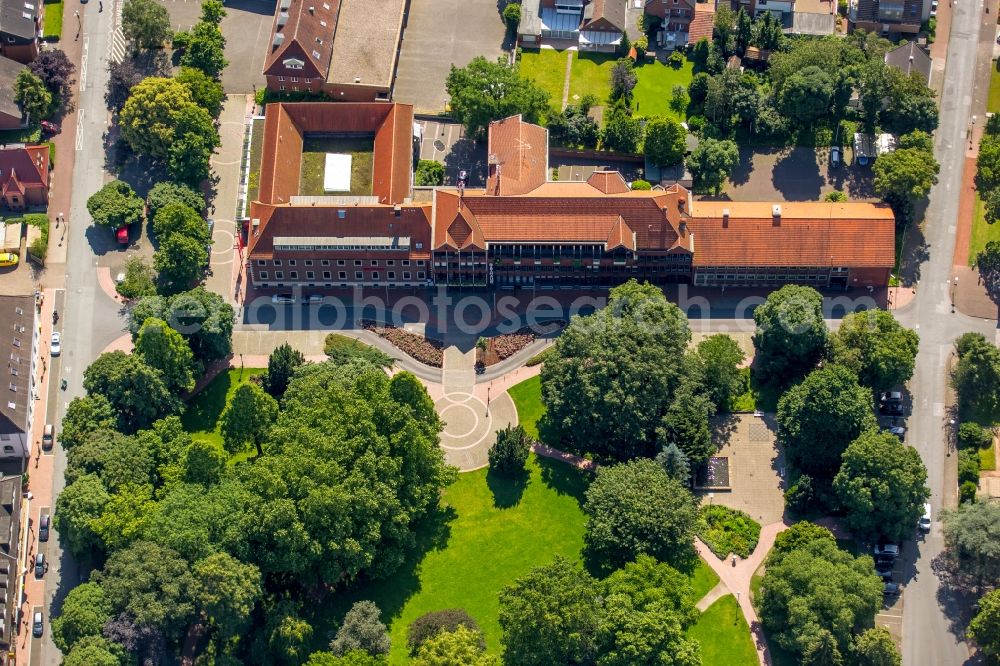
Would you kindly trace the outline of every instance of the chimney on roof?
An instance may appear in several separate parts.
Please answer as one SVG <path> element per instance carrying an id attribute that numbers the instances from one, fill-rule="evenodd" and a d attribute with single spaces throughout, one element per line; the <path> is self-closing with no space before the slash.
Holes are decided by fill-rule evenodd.
<path id="1" fill-rule="evenodd" d="M 773 223 L 776 227 L 780 225 L 781 217 L 782 210 L 780 204 L 774 204 L 772 207 L 772 213 Z"/>
<path id="2" fill-rule="evenodd" d="M 722 213 L 722 224 L 723 228 L 728 228 L 730 216 L 730 208 L 723 208 Z"/>

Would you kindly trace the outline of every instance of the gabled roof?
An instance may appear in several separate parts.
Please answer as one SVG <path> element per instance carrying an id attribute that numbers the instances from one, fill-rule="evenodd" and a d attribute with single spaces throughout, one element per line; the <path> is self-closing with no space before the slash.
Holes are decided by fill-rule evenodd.
<path id="1" fill-rule="evenodd" d="M 31 389 L 32 338 L 35 324 L 34 296 L 0 296 L 0 352 L 4 360 L 3 374 L 0 393 L 0 434 L 14 434 L 27 432 L 29 404 L 32 398 Z"/>
<path id="2" fill-rule="evenodd" d="M 888 51 L 884 58 L 886 64 L 900 70 L 908 75 L 915 73 L 920 75 L 925 84 L 929 86 L 932 64 L 932 60 L 928 53 L 917 45 L 915 40 Z"/>
<path id="3" fill-rule="evenodd" d="M 289 74 L 305 78 L 326 77 L 329 71 L 335 31 L 342 0 L 278 0 L 264 67 L 264 75 L 282 75 Z M 289 69 L 283 63 L 291 58 L 304 63 L 301 69 Z"/>
<path id="4" fill-rule="evenodd" d="M 687 220 L 695 245 L 693 264 L 697 266 L 789 266 L 889 268 L 894 266 L 895 221 L 891 209 L 885 204 L 816 202 L 784 203 L 780 205 L 780 216 L 774 216 L 774 205 L 766 202 L 717 202 L 699 201 L 692 204 L 691 217 Z"/>
<path id="5" fill-rule="evenodd" d="M 14 37 L 14 43 L 29 43 L 34 40 L 38 26 L 38 20 L 43 0 L 0 0 L 0 33 L 7 37 Z"/>
<path id="6" fill-rule="evenodd" d="M 0 114 L 15 118 L 21 118 L 22 114 L 21 110 L 14 98 L 14 85 L 18 75 L 26 66 L 18 62 L 8 58 L 0 56 Z"/>
<path id="7" fill-rule="evenodd" d="M 548 131 L 543 127 L 522 121 L 520 114 L 497 121 L 490 122 L 488 133 L 488 165 L 487 191 L 495 195 L 517 195 L 531 191 L 546 182 L 548 163 Z"/>
<path id="8" fill-rule="evenodd" d="M 583 23 L 580 30 L 609 29 L 615 29 L 623 33 L 626 26 L 626 5 L 625 0 L 592 0 L 584 9 Z"/>
<path id="9" fill-rule="evenodd" d="M 694 17 L 688 27 L 688 43 L 693 44 L 704 38 L 705 39 L 711 40 L 713 35 L 715 7 L 714 9 L 714 3 L 709 2 L 705 3 L 696 3 Z"/>
<path id="10" fill-rule="evenodd" d="M 47 145 L 35 146 L 18 146 L 0 147 L 0 184 L 6 192 L 11 188 L 21 192 L 31 189 L 47 189 L 49 181 L 49 149 Z"/>
<path id="11" fill-rule="evenodd" d="M 587 184 L 605 194 L 617 194 L 630 192 L 630 188 L 619 172 L 615 171 L 609 171 L 599 170 L 592 173 L 588 179 Z"/>

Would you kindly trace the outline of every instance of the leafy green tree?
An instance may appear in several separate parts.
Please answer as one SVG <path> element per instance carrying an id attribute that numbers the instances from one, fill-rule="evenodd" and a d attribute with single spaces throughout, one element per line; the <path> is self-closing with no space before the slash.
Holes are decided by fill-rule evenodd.
<path id="1" fill-rule="evenodd" d="M 676 443 L 691 464 L 696 467 L 705 462 L 717 449 L 712 441 L 709 417 L 715 413 L 715 408 L 710 398 L 690 381 L 683 381 L 674 396 L 674 400 L 669 406 L 657 431 L 659 441 L 665 446 L 670 443 Z"/>
<path id="2" fill-rule="evenodd" d="M 686 565 L 692 556 L 694 530 L 697 520 L 697 502 L 682 484 L 669 476 L 659 464 L 650 459 L 637 459 L 629 462 L 599 469 L 595 479 L 586 492 L 584 510 L 588 517 L 585 536 L 587 551 L 597 564 L 608 569 L 614 569 L 644 553 L 678 566 Z"/>
<path id="3" fill-rule="evenodd" d="M 913 148 L 899 149 L 879 157 L 873 166 L 875 192 L 888 202 L 893 204 L 922 199 L 928 195 L 932 186 L 937 183 L 937 175 L 939 171 L 939 165 L 932 154 Z"/>
<path id="4" fill-rule="evenodd" d="M 177 138 L 170 148 L 168 158 L 168 169 L 171 177 L 179 181 L 193 185 L 197 185 L 208 179 L 211 173 L 210 161 L 214 147 L 214 137 L 209 134 L 188 131 L 178 134 Z"/>
<path id="5" fill-rule="evenodd" d="M 253 511 L 252 504 L 257 500 L 249 490 L 236 479 L 226 476 L 216 485 L 206 486 L 199 483 L 186 483 L 179 481 L 160 491 L 160 498 L 145 522 L 143 537 L 177 553 L 189 562 L 196 562 L 224 549 L 236 555 L 243 561 L 255 563 L 256 555 L 247 551 L 246 536 L 242 522 L 233 519 L 244 512 Z"/>
<path id="6" fill-rule="evenodd" d="M 305 666 L 385 666 L 386 660 L 381 656 L 373 656 L 361 650 L 354 650 L 341 657 L 336 656 L 329 652 L 315 652 L 310 655 L 309 659 L 305 662 Z"/>
<path id="7" fill-rule="evenodd" d="M 852 651 L 854 662 L 858 666 L 901 666 L 902 660 L 894 641 L 891 635 L 886 628 L 880 626 L 867 629 L 854 639 Z"/>
<path id="8" fill-rule="evenodd" d="M 154 254 L 154 266 L 157 271 L 162 290 L 172 295 L 189 288 L 202 277 L 208 258 L 208 253 L 205 244 L 194 238 L 178 234 L 171 234 L 164 240 Z"/>
<path id="9" fill-rule="evenodd" d="M 144 211 L 143 201 L 128 184 L 118 180 L 114 180 L 107 183 L 87 200 L 87 209 L 95 224 L 116 229 L 124 225 L 129 225 L 142 222 Z"/>
<path id="10" fill-rule="evenodd" d="M 204 0 L 202 3 L 200 21 L 214 25 L 219 26 L 222 20 L 227 14 L 222 0 Z"/>
<path id="11" fill-rule="evenodd" d="M 712 138 L 707 138 L 702 140 L 687 159 L 687 165 L 691 172 L 699 189 L 719 194 L 722 190 L 724 184 L 729 175 L 739 162 L 739 155 L 738 148 L 732 140 L 719 140 Z"/>
<path id="12" fill-rule="evenodd" d="M 820 479 L 831 479 L 840 467 L 842 455 L 849 444 L 868 431 L 877 429 L 870 392 L 858 384 L 856 375 L 843 366 L 831 365 L 813 371 L 800 383 L 792 387 L 779 399 L 776 419 L 779 427 L 778 438 L 788 461 L 798 470 Z"/>
<path id="13" fill-rule="evenodd" d="M 565 449 L 578 453 L 591 453 L 623 461 L 639 455 L 652 455 L 658 428 L 684 373 L 683 357 L 690 335 L 686 318 L 679 308 L 667 301 L 661 290 L 651 285 L 631 281 L 610 291 L 608 307 L 586 317 L 575 317 L 556 342 L 555 352 L 541 368 L 542 396 L 547 409 L 546 420 Z"/>
<path id="14" fill-rule="evenodd" d="M 446 89 L 450 97 L 451 114 L 463 124 L 471 137 L 476 140 L 482 139 L 490 122 L 521 113 L 525 122 L 536 123 L 549 110 L 548 94 L 533 81 L 521 77 L 516 68 L 509 67 L 501 60 L 492 62 L 478 55 L 466 67 L 458 68 L 453 65 L 446 81 Z"/>
<path id="15" fill-rule="evenodd" d="M 783 648 L 801 656 L 814 652 L 826 641 L 820 635 L 826 631 L 834 638 L 833 653 L 848 654 L 853 634 L 873 625 L 875 613 L 881 608 L 883 585 L 872 567 L 872 559 L 866 556 L 855 557 L 827 539 L 809 541 L 794 550 L 769 554 L 759 597 L 756 602 L 765 631 Z M 813 658 L 810 663 L 833 663 Z"/>
<path id="16" fill-rule="evenodd" d="M 150 217 L 155 220 L 160 210 L 171 204 L 181 204 L 194 210 L 200 215 L 205 207 L 205 198 L 201 192 L 183 184 L 169 181 L 161 181 L 152 187 L 147 195 L 147 205 Z"/>
<path id="17" fill-rule="evenodd" d="M 723 5 L 717 8 L 714 18 L 714 40 L 723 56 L 727 57 L 735 53 L 737 45 L 736 42 L 736 23 L 737 15 L 730 7 Z"/>
<path id="18" fill-rule="evenodd" d="M 847 447 L 843 454 L 842 464 L 832 484 L 846 513 L 846 525 L 856 537 L 874 542 L 881 541 L 898 542 L 911 533 L 923 511 L 923 504 L 930 498 L 930 491 L 926 485 L 927 471 L 916 449 L 906 446 L 892 433 L 867 431 Z"/>
<path id="19" fill-rule="evenodd" d="M 167 387 L 174 391 L 191 391 L 195 385 L 195 361 L 189 345 L 180 334 L 168 326 L 165 321 L 150 317 L 144 322 L 137 339 L 135 351 L 149 366 L 159 370 Z"/>
<path id="20" fill-rule="evenodd" d="M 438 186 L 443 185 L 444 181 L 445 173 L 444 165 L 434 160 L 419 160 L 414 175 L 414 184 L 418 186 Z"/>
<path id="21" fill-rule="evenodd" d="M 89 434 L 95 431 L 112 428 L 116 421 L 115 413 L 113 407 L 103 395 L 89 395 L 87 396 L 74 398 L 69 404 L 63 417 L 59 441 L 63 448 L 68 451 L 84 442 Z"/>
<path id="22" fill-rule="evenodd" d="M 72 87 L 75 82 L 74 76 L 75 68 L 73 63 L 63 51 L 57 48 L 47 48 L 38 54 L 32 62 L 28 64 L 28 69 L 44 83 L 46 88 L 52 94 L 52 103 L 46 114 L 51 116 L 62 110 L 69 110 L 72 104 Z"/>
<path id="23" fill-rule="evenodd" d="M 305 356 L 286 342 L 273 350 L 269 356 L 267 373 L 264 379 L 264 387 L 274 398 L 279 399 L 283 396 L 296 369 L 305 363 Z"/>
<path id="24" fill-rule="evenodd" d="M 751 44 L 762 49 L 774 51 L 778 50 L 784 40 L 784 36 L 780 20 L 776 19 L 771 12 L 764 12 L 755 20 Z"/>
<path id="25" fill-rule="evenodd" d="M 781 110 L 791 118 L 805 126 L 810 126 L 829 112 L 834 92 L 834 84 L 830 76 L 821 67 L 809 66 L 795 73 L 787 79 L 781 90 L 779 98 Z"/>
<path id="26" fill-rule="evenodd" d="M 933 153 L 933 136 L 927 132 L 920 130 L 916 130 L 899 137 L 898 148 L 903 149 L 917 149 L 929 153 Z"/>
<path id="27" fill-rule="evenodd" d="M 787 285 L 768 295 L 764 304 L 753 310 L 756 329 L 753 339 L 756 350 L 755 369 L 764 380 L 780 386 L 788 385 L 815 367 L 825 350 L 828 332 L 823 317 L 822 296 L 813 288 L 795 285 Z"/>
<path id="28" fill-rule="evenodd" d="M 693 76 L 688 88 L 688 93 L 691 103 L 697 107 L 699 107 L 705 103 L 709 89 L 711 77 L 704 72 L 699 72 Z M 704 43 L 699 40 L 699 44 Z"/>
<path id="29" fill-rule="evenodd" d="M 672 89 L 671 98 L 669 104 L 670 108 L 678 115 L 683 114 L 690 101 L 687 90 L 681 84 L 675 84 Z"/>
<path id="30" fill-rule="evenodd" d="M 628 153 L 635 153 L 642 139 L 643 133 L 640 121 L 632 117 L 630 112 L 625 108 L 613 107 L 606 113 L 605 124 L 601 136 L 603 146 L 608 149 Z"/>
<path id="31" fill-rule="evenodd" d="M 85 474 L 97 474 L 106 488 L 111 491 L 116 491 L 122 487 L 132 484 L 144 485 L 150 483 L 154 465 L 152 455 L 135 437 L 123 435 L 114 431 L 97 431 L 89 436 L 85 442 L 69 451 L 65 475 L 67 482 L 71 483 Z"/>
<path id="32" fill-rule="evenodd" d="M 553 664 L 591 664 L 597 655 L 600 626 L 600 609 L 598 596 L 595 592 L 599 583 L 579 566 L 559 555 L 549 564 L 535 568 L 506 587 L 500 593 L 499 620 L 505 663 L 523 666 L 549 666 Z"/>
<path id="33" fill-rule="evenodd" d="M 224 54 L 226 40 L 217 24 L 202 21 L 194 25 L 190 37 L 180 61 L 182 66 L 199 69 L 209 76 L 218 79 L 225 68 L 229 63 Z"/>
<path id="34" fill-rule="evenodd" d="M 69 551 L 77 558 L 86 558 L 97 554 L 101 547 L 101 542 L 92 528 L 93 522 L 99 515 L 109 500 L 109 496 L 97 475 L 88 474 L 67 485 L 57 498 L 54 519 L 54 524 Z"/>
<path id="35" fill-rule="evenodd" d="M 163 159 L 168 158 L 172 146 L 189 131 L 205 138 L 207 145 L 218 146 L 218 134 L 211 114 L 195 102 L 189 87 L 176 79 L 157 77 L 148 77 L 133 87 L 119 117 L 119 125 L 123 137 L 132 149 L 140 154 Z"/>
<path id="36" fill-rule="evenodd" d="M 245 564 L 227 553 L 219 552 L 197 562 L 193 567 L 193 573 L 199 584 L 196 590 L 196 605 L 225 638 L 239 635 L 249 623 L 251 614 L 262 594 L 262 581 L 259 569 L 252 564 Z"/>
<path id="37" fill-rule="evenodd" d="M 169 14 L 165 6 L 153 0 L 125 0 L 122 7 L 121 18 L 122 29 L 125 37 L 134 50 L 160 49 L 172 34 Z"/>
<path id="38" fill-rule="evenodd" d="M 171 394 L 159 371 L 151 367 L 138 355 L 130 355 L 120 351 L 102 353 L 84 372 L 84 387 L 89 394 L 103 395 L 113 407 L 118 417 L 118 428 L 123 432 L 131 432 L 148 426 L 158 419 L 178 410 L 181 405 L 177 397 Z"/>
<path id="39" fill-rule="evenodd" d="M 14 99 L 30 122 L 36 123 L 47 116 L 54 100 L 52 94 L 47 88 L 42 79 L 34 74 L 28 69 L 23 69 L 18 74 L 15 80 L 14 91 Z"/>
<path id="40" fill-rule="evenodd" d="M 861 384 L 876 391 L 885 390 L 909 380 L 912 375 L 919 342 L 917 333 L 900 325 L 891 312 L 877 309 L 847 314 L 843 319 L 839 329 L 831 337 L 834 361 L 857 372 Z"/>
<path id="41" fill-rule="evenodd" d="M 669 476 L 682 483 L 686 483 L 690 480 L 691 468 L 688 458 L 675 442 L 670 442 L 658 453 L 655 460 L 660 464 Z"/>
<path id="42" fill-rule="evenodd" d="M 195 440 L 187 449 L 184 459 L 184 481 L 188 483 L 197 483 L 205 485 L 213 485 L 219 482 L 226 468 L 228 457 L 226 453 L 219 445 L 203 440 Z"/>
<path id="43" fill-rule="evenodd" d="M 502 475 L 512 476 L 524 473 L 526 463 L 531 447 L 531 439 L 521 425 L 507 427 L 498 431 L 496 441 L 490 448 L 488 454 L 490 469 Z"/>
<path id="44" fill-rule="evenodd" d="M 155 283 L 156 275 L 150 264 L 142 257 L 137 254 L 126 259 L 123 271 L 124 279 L 115 286 L 119 294 L 128 299 L 136 299 L 155 294 Z"/>
<path id="45" fill-rule="evenodd" d="M 747 48 L 750 44 L 753 36 L 753 22 L 750 16 L 744 7 L 740 6 L 739 10 L 736 15 L 734 38 L 736 50 L 740 55 L 744 54 Z"/>
<path id="46" fill-rule="evenodd" d="M 276 401 L 255 383 L 250 382 L 242 385 L 236 389 L 220 418 L 220 429 L 226 449 L 233 454 L 241 452 L 248 443 L 255 446 L 258 457 L 263 455 L 262 445 L 266 438 L 268 430 L 278 416 L 278 406 Z"/>
<path id="47" fill-rule="evenodd" d="M 296 602 L 283 600 L 267 613 L 268 620 L 264 630 L 268 641 L 268 650 L 272 658 L 268 661 L 286 664 L 298 664 L 304 659 L 313 636 L 313 627 L 300 616 Z"/>
<path id="48" fill-rule="evenodd" d="M 974 422 L 964 422 L 959 426 L 958 433 L 958 445 L 960 449 L 970 449 L 974 450 L 987 447 L 992 443 L 993 435 L 992 431 L 986 429 Z"/>
<path id="49" fill-rule="evenodd" d="M 185 204 L 177 203 L 170 203 L 158 210 L 153 220 L 153 230 L 157 240 L 161 245 L 174 234 L 179 234 L 196 240 L 206 245 L 212 240 L 206 222 L 196 210 Z"/>
<path id="50" fill-rule="evenodd" d="M 979 609 L 976 615 L 972 620 L 969 627 L 969 635 L 976 641 L 983 653 L 992 657 L 1000 653 L 1000 590 L 993 590 L 984 595 L 979 602 Z"/>
<path id="51" fill-rule="evenodd" d="M 1000 581 L 1000 549 L 995 535 L 1000 533 L 1000 504 L 989 502 L 961 504 L 956 512 L 941 512 L 944 523 L 945 555 L 960 579 L 968 580 L 980 588 L 996 586 Z"/>
<path id="52" fill-rule="evenodd" d="M 121 666 L 125 659 L 124 650 L 117 644 L 99 635 L 90 635 L 83 638 L 71 649 L 62 662 L 63 666 Z"/>
<path id="53" fill-rule="evenodd" d="M 153 490 L 150 484 L 129 484 L 120 485 L 104 506 L 102 511 L 91 522 L 90 527 L 104 545 L 105 550 L 114 551 L 123 548 L 140 537 L 146 529 L 150 518 L 156 506 L 153 496 Z"/>
<path id="54" fill-rule="evenodd" d="M 379 608 L 372 601 L 365 600 L 354 603 L 346 615 L 330 645 L 331 652 L 340 657 L 353 650 L 362 650 L 372 655 L 387 655 L 391 647 L 390 639 L 387 628 L 381 621 Z"/>
<path id="55" fill-rule="evenodd" d="M 738 344 L 731 336 L 724 334 L 715 334 L 701 340 L 692 359 L 698 365 L 702 381 L 702 386 L 718 410 L 727 410 L 733 399 L 742 391 L 743 381 L 740 371 L 740 366 L 746 358 L 744 353 Z"/>
<path id="56" fill-rule="evenodd" d="M 661 117 L 655 117 L 648 120 L 645 128 L 644 151 L 647 158 L 654 164 L 665 166 L 671 166 L 682 161 L 686 148 L 684 128 L 675 120 Z"/>
<path id="57" fill-rule="evenodd" d="M 978 417 L 989 423 L 1000 407 L 1000 350 L 980 333 L 968 333 L 956 340 L 956 348 L 959 359 L 952 372 L 951 382 L 958 395 L 959 410 L 964 419 Z"/>
<path id="58" fill-rule="evenodd" d="M 414 666 L 500 666 L 501 662 L 497 656 L 487 654 L 482 644 L 482 638 L 480 633 L 461 625 L 451 632 L 441 632 L 427 639 L 419 648 L 410 663 Z M 520 5 L 508 5 L 516 7 Z"/>
<path id="59" fill-rule="evenodd" d="M 411 655 L 415 653 L 424 642 L 430 638 L 444 632 L 455 632 L 459 627 L 463 627 L 481 636 L 479 625 L 465 610 L 456 608 L 430 612 L 419 617 L 410 624 L 407 633 L 407 642 Z M 480 647 L 484 647 L 486 642 L 481 639 Z"/>
<path id="60" fill-rule="evenodd" d="M 154 627 L 173 637 L 181 635 L 196 612 L 194 601 L 199 593 L 201 584 L 193 574 L 188 563 L 175 551 L 147 541 L 139 541 L 110 555 L 103 569 L 94 574 L 94 580 L 104 588 L 107 598 L 115 612 L 127 612 L 140 627 Z"/>
<path id="61" fill-rule="evenodd" d="M 980 141 L 976 167 L 975 183 L 978 191 L 982 193 L 992 192 L 1000 188 L 1000 135 L 986 134 Z"/>
<path id="62" fill-rule="evenodd" d="M 836 540 L 832 532 L 824 527 L 808 521 L 799 521 L 777 535 L 772 551 L 781 555 L 803 547 L 814 541 L 827 541 L 835 544 Z"/>
<path id="63" fill-rule="evenodd" d="M 630 58 L 624 57 L 618 60 L 612 67 L 610 74 L 611 89 L 610 98 L 612 102 L 620 100 L 624 103 L 625 107 L 631 107 L 632 93 L 634 88 L 637 83 L 637 76 L 634 70 L 634 63 Z"/>
<path id="64" fill-rule="evenodd" d="M 71 589 L 62 604 L 58 617 L 52 620 L 52 639 L 61 652 L 66 653 L 81 639 L 87 636 L 100 634 L 104 625 L 111 617 L 111 606 L 99 584 L 92 582 L 85 582 Z"/>
<path id="65" fill-rule="evenodd" d="M 939 125 L 939 114 L 935 97 L 932 92 L 930 95 L 918 94 L 910 94 L 895 101 L 882 114 L 886 128 L 894 132 L 904 135 L 914 131 L 933 132 Z"/>
<path id="66" fill-rule="evenodd" d="M 227 357 L 232 351 L 232 332 L 235 319 L 235 313 L 232 306 L 224 300 L 222 296 L 200 286 L 172 297 L 165 303 L 161 302 L 164 307 L 163 319 L 187 338 L 196 358 L 204 364 Z M 133 309 L 130 323 L 134 336 L 141 327 L 141 322 Z"/>

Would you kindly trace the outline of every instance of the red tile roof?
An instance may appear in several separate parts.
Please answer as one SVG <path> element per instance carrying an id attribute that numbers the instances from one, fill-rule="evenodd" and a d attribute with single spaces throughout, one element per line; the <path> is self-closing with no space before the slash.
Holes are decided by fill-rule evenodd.
<path id="1" fill-rule="evenodd" d="M 808 202 L 781 204 L 780 218 L 773 216 L 773 204 L 762 202 L 700 202 L 693 203 L 692 217 L 688 219 L 688 226 L 694 238 L 694 266 L 794 266 L 891 268 L 894 264 L 895 221 L 891 209 L 883 204 Z M 728 223 L 723 218 L 726 208 L 729 212 Z"/>
<path id="2" fill-rule="evenodd" d="M 47 145 L 36 146 L 10 147 L 0 150 L 0 185 L 4 194 L 10 191 L 17 191 L 21 193 L 34 189 L 47 191 L 49 184 L 49 149 Z"/>
<path id="3" fill-rule="evenodd" d="M 548 134 L 545 128 L 533 124 L 522 122 L 520 114 L 490 123 L 488 137 L 489 170 L 486 190 L 493 195 L 517 195 L 529 192 L 546 182 L 548 163 Z"/>
<path id="4" fill-rule="evenodd" d="M 703 38 L 711 40 L 713 36 L 714 20 L 714 4 L 710 2 L 705 3 L 696 3 L 695 8 L 695 14 L 688 28 L 688 43 L 693 44 Z"/>

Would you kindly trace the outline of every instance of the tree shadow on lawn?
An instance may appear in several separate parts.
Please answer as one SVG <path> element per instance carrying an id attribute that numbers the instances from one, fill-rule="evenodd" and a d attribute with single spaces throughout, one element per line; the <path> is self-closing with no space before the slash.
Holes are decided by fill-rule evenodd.
<path id="1" fill-rule="evenodd" d="M 486 477 L 486 482 L 493 495 L 494 506 L 499 509 L 513 508 L 518 505 L 530 481 L 530 474 L 525 470 L 511 476 L 500 474 L 489 468 Z"/>
<path id="2" fill-rule="evenodd" d="M 399 616 L 407 601 L 421 590 L 420 566 L 428 552 L 446 548 L 451 536 L 451 523 L 458 517 L 457 510 L 443 503 L 414 527 L 416 544 L 396 571 L 385 579 L 373 580 L 363 576 L 347 587 L 335 591 L 329 599 L 313 605 L 311 616 L 306 618 L 314 628 L 311 650 L 327 650 L 336 629 L 341 623 L 344 616 L 354 603 L 361 600 L 372 600 L 381 611 L 381 619 L 388 626 Z"/>
<path id="3" fill-rule="evenodd" d="M 585 493 L 593 477 L 591 473 L 553 459 L 540 456 L 536 456 L 536 460 L 541 470 L 541 479 L 546 485 L 560 495 L 569 495 L 576 499 L 581 508 L 585 500 Z"/>
<path id="4" fill-rule="evenodd" d="M 817 201 L 821 198 L 822 188 L 826 181 L 824 176 L 820 171 L 817 161 L 815 148 L 806 147 L 796 147 L 786 153 L 775 163 L 772 173 L 772 184 L 786 201 Z"/>

